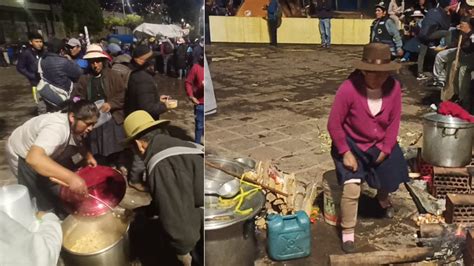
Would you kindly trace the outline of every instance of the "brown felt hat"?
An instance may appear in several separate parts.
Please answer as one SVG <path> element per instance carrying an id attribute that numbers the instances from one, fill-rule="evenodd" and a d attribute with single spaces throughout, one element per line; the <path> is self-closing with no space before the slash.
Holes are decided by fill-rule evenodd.
<path id="1" fill-rule="evenodd" d="M 390 48 L 387 44 L 377 43 L 371 43 L 364 46 L 362 60 L 358 60 L 353 62 L 352 64 L 356 69 L 370 71 L 378 71 L 382 72 L 387 71 L 395 71 L 400 69 L 401 65 L 397 63 L 391 61 L 391 53 Z"/>

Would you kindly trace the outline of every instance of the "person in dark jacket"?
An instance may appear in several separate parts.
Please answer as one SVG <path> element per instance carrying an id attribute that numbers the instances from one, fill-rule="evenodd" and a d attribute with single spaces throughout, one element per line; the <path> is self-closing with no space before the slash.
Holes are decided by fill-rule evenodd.
<path id="1" fill-rule="evenodd" d="M 199 63 L 200 59 L 200 55 L 204 53 L 204 39 L 205 38 L 201 37 L 200 41 L 197 43 L 195 45 L 192 52 L 192 59 L 193 65 Z"/>
<path id="2" fill-rule="evenodd" d="M 316 8 L 317 16 L 319 19 L 319 26 L 321 37 L 321 47 L 325 48 L 329 48 L 331 43 L 331 20 L 332 16 L 331 9 L 331 2 L 328 0 L 319 0 L 315 3 L 317 3 Z"/>
<path id="3" fill-rule="evenodd" d="M 396 26 L 394 21 L 387 16 L 387 12 L 383 2 L 381 2 L 375 6 L 375 12 L 376 18 L 373 22 L 371 26 L 370 38 L 370 42 L 378 42 L 383 43 L 389 45 L 392 54 L 392 58 L 398 56 L 400 57 L 403 56 L 403 48 L 402 50 L 403 43 L 397 26 Z"/>
<path id="4" fill-rule="evenodd" d="M 143 110 L 150 114 L 155 120 L 158 120 L 160 115 L 168 110 L 168 109 L 165 103 L 169 96 L 165 95 L 159 95 L 158 87 L 153 77 L 155 73 L 154 68 L 154 62 L 155 56 L 148 46 L 144 45 L 138 45 L 133 52 L 132 60 L 129 66 L 132 71 L 129 78 L 128 87 L 125 97 L 124 110 L 126 116 L 137 110 Z M 141 178 L 145 168 L 143 162 L 137 154 L 135 153 L 129 175 L 129 183 L 131 187 L 141 191 L 145 190 L 141 183 Z"/>
<path id="5" fill-rule="evenodd" d="M 38 69 L 38 59 L 42 56 L 44 47 L 43 38 L 39 33 L 34 32 L 29 34 L 28 38 L 29 40 L 29 47 L 22 52 L 20 56 L 16 67 L 18 72 L 25 76 L 33 87 L 37 85 L 40 79 L 37 69 Z"/>
<path id="6" fill-rule="evenodd" d="M 127 137 L 126 141 L 136 148 L 146 163 L 148 176 L 146 182 L 149 188 L 152 199 L 152 206 L 154 211 L 158 216 L 161 225 L 171 246 L 175 251 L 176 257 L 184 266 L 197 265 L 203 265 L 202 235 L 203 223 L 203 196 L 204 169 L 203 152 L 192 143 L 164 134 L 164 125 L 170 121 L 164 120 L 155 121 L 149 114 L 141 110 L 132 113 L 124 119 L 124 128 Z M 178 154 L 174 148 L 182 149 Z M 160 156 L 168 152 L 168 156 Z M 159 161 L 154 160 L 160 157 Z"/>
<path id="7" fill-rule="evenodd" d="M 78 81 L 82 73 L 81 68 L 72 59 L 68 59 L 65 55 L 65 44 L 62 40 L 54 39 L 49 42 L 48 51 L 39 61 L 39 71 L 42 80 L 38 86 L 38 90 L 41 97 L 47 104 L 47 111 L 56 111 L 61 109 L 61 105 L 65 100 L 69 98 L 73 88 L 73 83 Z"/>
<path id="8" fill-rule="evenodd" d="M 263 9 L 267 11 L 267 16 L 266 18 L 268 26 L 269 33 L 270 39 L 270 45 L 275 46 L 277 46 L 277 33 L 279 14 L 279 5 L 278 0 L 269 0 L 269 1 L 268 5 L 265 5 Z"/>
<path id="9" fill-rule="evenodd" d="M 176 55 L 176 68 L 178 71 L 178 79 L 182 79 L 186 77 L 186 73 L 187 63 L 186 58 L 187 60 L 187 45 L 184 39 L 185 38 L 179 38 L 177 42 Z"/>
<path id="10" fill-rule="evenodd" d="M 28 38 L 29 40 L 29 47 L 27 48 L 20 54 L 16 68 L 18 72 L 25 76 L 29 81 L 32 88 L 32 92 L 34 100 L 38 104 L 37 94 L 36 91 L 36 87 L 40 79 L 38 72 L 38 62 L 39 58 L 43 55 L 43 47 L 44 49 L 43 37 L 38 32 L 34 32 L 29 34 Z M 44 102 L 38 105 L 38 109 L 44 109 Z"/>
<path id="11" fill-rule="evenodd" d="M 422 23 L 420 31 L 418 37 L 421 43 L 420 46 L 420 50 L 418 58 L 417 67 L 418 73 L 417 80 L 424 80 L 429 77 L 423 73 L 424 61 L 430 42 L 439 41 L 442 37 L 446 38 L 446 44 L 450 45 L 450 31 L 449 33 L 450 21 L 449 10 L 450 0 L 439 0 L 439 4 L 438 7 L 429 10 L 425 16 Z"/>
<path id="12" fill-rule="evenodd" d="M 103 101 L 100 107 L 101 114 L 100 125 L 95 127 L 88 137 L 88 143 L 91 151 L 101 164 L 108 165 L 116 168 L 124 174 L 126 174 L 125 163 L 123 156 L 124 147 L 120 142 L 125 137 L 122 125 L 124 118 L 123 109 L 126 85 L 123 80 L 120 74 L 108 67 L 107 60 L 107 56 L 103 54 L 103 50 L 98 44 L 92 44 L 87 47 L 87 51 L 84 59 L 88 60 L 91 74 L 81 76 L 77 84 L 71 97 L 78 96 L 93 102 Z M 101 119 L 112 116 L 109 120 L 102 122 Z"/>

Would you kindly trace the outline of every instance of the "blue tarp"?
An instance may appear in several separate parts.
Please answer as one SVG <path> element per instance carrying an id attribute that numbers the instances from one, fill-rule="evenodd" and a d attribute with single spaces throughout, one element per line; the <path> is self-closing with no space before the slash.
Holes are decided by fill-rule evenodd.
<path id="1" fill-rule="evenodd" d="M 133 43 L 133 39 L 134 37 L 133 35 L 117 34 L 109 34 L 107 40 L 109 40 L 113 38 L 120 40 L 123 43 Z"/>

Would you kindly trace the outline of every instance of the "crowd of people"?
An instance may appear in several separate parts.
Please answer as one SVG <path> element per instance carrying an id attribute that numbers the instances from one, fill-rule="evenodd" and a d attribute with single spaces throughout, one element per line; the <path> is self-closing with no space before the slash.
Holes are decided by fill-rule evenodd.
<path id="1" fill-rule="evenodd" d="M 427 85 L 443 90 L 448 86 L 454 87 L 454 95 L 450 99 L 457 102 L 466 110 L 472 113 L 474 109 L 472 98 L 472 84 L 471 73 L 474 69 L 474 1 L 468 0 L 439 0 L 433 3 L 429 1 L 421 0 L 413 7 L 405 9 L 404 2 L 399 6 L 397 0 L 392 0 L 388 7 L 382 2 L 375 6 L 375 12 L 376 18 L 372 24 L 370 38 L 371 42 L 381 42 L 389 45 L 392 53 L 392 59 L 396 59 L 403 63 L 413 60 L 417 63 L 417 80 L 421 81 L 432 79 Z M 452 63 L 456 60 L 456 54 L 459 49 L 458 71 L 451 72 Z M 454 74 L 452 78 L 454 84 L 447 84 L 448 77 L 450 72 Z M 434 63 L 429 66 L 425 66 L 425 61 Z M 429 69 L 432 75 L 428 75 L 424 70 Z M 435 60 L 425 60 L 432 56 Z"/>
<path id="2" fill-rule="evenodd" d="M 67 214 L 59 200 L 59 185 L 51 181 L 50 176 L 66 185 L 74 193 L 87 198 L 88 191 L 84 180 L 74 172 L 80 167 L 87 165 L 94 167 L 99 164 L 114 167 L 124 175 L 133 189 L 150 192 L 153 200 L 151 207 L 160 220 L 170 244 L 176 250 L 176 258 L 185 265 L 191 265 L 191 261 L 202 263 L 202 255 L 194 249 L 201 237 L 203 217 L 202 206 L 203 149 L 200 145 L 204 131 L 204 56 L 202 40 L 191 46 L 182 37 L 175 40 L 164 38 L 157 42 L 155 36 L 129 45 L 113 41 L 88 44 L 84 35 L 64 40 L 52 38 L 45 44 L 42 35 L 34 32 L 29 35 L 29 45 L 20 55 L 16 66 L 18 71 L 29 80 L 34 100 L 38 107 L 38 114 L 13 131 L 7 142 L 7 161 L 19 184 L 26 186 L 31 196 L 37 199 L 38 210 L 53 212 L 63 219 Z M 160 94 L 162 85 L 153 77 L 161 67 L 163 74 L 176 73 L 177 77 L 186 80 L 181 84 L 194 108 L 196 125 L 195 144 L 170 136 L 165 128 L 169 121 L 160 119 L 160 115 L 176 106 L 172 104 L 171 96 Z M 164 185 L 168 191 L 174 193 L 163 193 Z"/>

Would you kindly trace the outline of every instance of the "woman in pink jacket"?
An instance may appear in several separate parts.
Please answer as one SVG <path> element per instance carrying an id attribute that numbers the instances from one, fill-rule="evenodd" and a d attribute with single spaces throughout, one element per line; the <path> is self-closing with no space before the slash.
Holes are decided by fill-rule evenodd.
<path id="1" fill-rule="evenodd" d="M 367 182 L 369 186 L 378 190 L 377 199 L 386 217 L 393 218 L 393 208 L 389 199 L 389 193 L 396 191 L 401 183 L 408 181 L 407 165 L 397 141 L 401 115 L 401 87 L 400 82 L 393 78 L 390 73 L 399 69 L 400 65 L 392 62 L 389 45 L 379 43 L 371 43 L 364 47 L 362 60 L 354 62 L 355 71 L 342 84 L 337 91 L 328 122 L 328 130 L 333 142 L 331 154 L 335 163 L 336 171 L 339 183 L 343 188 L 341 203 L 342 248 L 346 253 L 355 251 L 354 240 L 354 230 L 357 219 L 358 201 L 361 190 L 360 186 L 362 182 Z"/>

